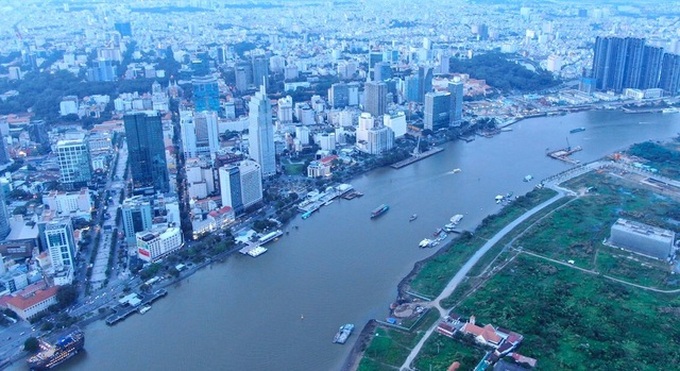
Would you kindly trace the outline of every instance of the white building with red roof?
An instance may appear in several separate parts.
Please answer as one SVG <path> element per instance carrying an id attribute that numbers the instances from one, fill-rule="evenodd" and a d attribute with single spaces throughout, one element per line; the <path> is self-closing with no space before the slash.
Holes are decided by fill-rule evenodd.
<path id="1" fill-rule="evenodd" d="M 57 303 L 56 296 L 58 288 L 55 286 L 45 288 L 43 284 L 41 288 L 38 288 L 33 285 L 23 290 L 7 300 L 6 302 L 7 308 L 15 312 L 21 319 L 28 321 L 36 315 L 48 309 L 49 306 Z"/>

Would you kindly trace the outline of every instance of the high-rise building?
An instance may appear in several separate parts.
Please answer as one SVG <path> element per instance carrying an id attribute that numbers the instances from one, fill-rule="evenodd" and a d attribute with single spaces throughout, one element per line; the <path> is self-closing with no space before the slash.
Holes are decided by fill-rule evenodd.
<path id="1" fill-rule="evenodd" d="M 279 121 L 282 125 L 291 125 L 293 122 L 293 101 L 291 96 L 286 96 L 278 100 L 278 104 L 277 117 Z"/>
<path id="2" fill-rule="evenodd" d="M 117 68 L 111 60 L 101 59 L 93 64 L 87 71 L 87 80 L 93 82 L 109 82 L 117 80 Z"/>
<path id="3" fill-rule="evenodd" d="M 158 113 L 138 113 L 125 115 L 123 119 L 125 128 L 126 138 L 128 149 L 128 161 L 131 165 L 130 167 L 134 188 L 138 188 L 153 187 L 157 191 L 165 193 L 169 191 L 169 175 L 166 161 L 161 118 Z"/>
<path id="4" fill-rule="evenodd" d="M 397 138 L 403 137 L 407 132 L 407 125 L 406 118 L 404 112 L 400 112 L 389 114 L 385 114 L 384 117 L 383 122 L 385 126 L 391 129 L 394 134 L 394 137 Z"/>
<path id="5" fill-rule="evenodd" d="M 383 82 L 376 82 L 370 81 L 365 83 L 364 87 L 365 89 L 365 102 L 364 111 L 370 113 L 374 117 L 378 117 L 384 115 L 387 110 L 387 85 Z"/>
<path id="6" fill-rule="evenodd" d="M 153 211 L 151 201 L 147 198 L 143 196 L 133 196 L 135 197 L 125 199 L 122 205 L 122 218 L 125 236 L 128 243 L 134 243 L 136 237 L 136 233 L 149 230 L 152 228 L 153 216 Z"/>
<path id="7" fill-rule="evenodd" d="M 349 106 L 349 88 L 347 84 L 343 83 L 336 83 L 332 84 L 328 91 L 328 96 L 329 104 L 334 108 L 343 108 Z"/>
<path id="8" fill-rule="evenodd" d="M 373 76 L 375 64 L 383 61 L 383 56 L 382 52 L 375 51 L 371 51 L 370 53 L 369 51 L 368 63 L 368 67 L 369 71 L 368 72 L 369 76 Z"/>
<path id="9" fill-rule="evenodd" d="M 242 199 L 240 170 L 238 165 L 228 165 L 220 168 L 219 169 L 220 192 L 221 196 L 222 206 L 227 206 L 231 207 L 236 215 L 242 214 L 244 210 Z"/>
<path id="10" fill-rule="evenodd" d="M 9 154 L 7 150 L 6 140 L 4 136 L 0 133 L 0 166 L 10 162 L 11 158 L 10 160 Z"/>
<path id="11" fill-rule="evenodd" d="M 71 140 L 62 140 L 57 142 L 56 149 L 60 170 L 60 182 L 67 190 L 75 190 L 86 186 L 91 179 L 92 174 L 88 148 L 87 143 L 84 139 L 75 139 Z"/>
<path id="12" fill-rule="evenodd" d="M 46 244 L 46 248 L 52 261 L 52 265 L 55 271 L 74 266 L 74 261 L 76 254 L 76 247 L 73 236 L 73 229 L 69 218 L 62 218 L 48 222 L 44 226 L 44 240 Z"/>
<path id="13" fill-rule="evenodd" d="M 264 84 L 267 89 L 269 86 L 269 61 L 267 57 L 263 56 L 255 56 L 252 61 L 253 69 L 252 67 L 253 75 L 253 83 L 257 86 Z"/>
<path id="14" fill-rule="evenodd" d="M 462 122 L 463 105 L 464 97 L 464 83 L 458 78 L 454 78 L 453 82 L 449 82 L 448 89 L 451 95 L 451 103 L 450 124 L 454 126 Z"/>
<path id="15" fill-rule="evenodd" d="M 435 130 L 447 127 L 450 125 L 451 101 L 451 93 L 445 92 L 430 92 L 425 94 L 424 115 L 424 129 Z"/>
<path id="16" fill-rule="evenodd" d="M 380 125 L 381 126 L 376 125 L 374 118 L 370 113 L 365 112 L 360 115 L 357 129 L 356 130 L 356 148 L 361 151 L 370 154 L 379 154 L 389 150 L 394 146 L 394 132 L 388 127 Z"/>
<path id="17" fill-rule="evenodd" d="M 213 76 L 208 75 L 206 76 L 197 76 L 192 78 L 193 94 L 192 100 L 193 100 L 195 111 L 199 112 L 202 111 L 210 111 L 219 112 L 220 110 L 219 91 L 217 79 Z"/>
<path id="18" fill-rule="evenodd" d="M 421 66 L 418 70 L 418 75 L 419 91 L 418 102 L 423 103 L 425 98 L 425 94 L 432 91 L 432 86 L 433 72 L 431 67 Z"/>
<path id="19" fill-rule="evenodd" d="M 355 106 L 359 105 L 359 83 L 355 82 L 352 82 L 347 84 L 348 88 L 348 102 L 349 106 Z"/>
<path id="20" fill-rule="evenodd" d="M 592 76 L 596 82 L 596 88 L 600 90 L 612 90 L 618 93 L 627 88 L 646 89 L 657 86 L 663 57 L 663 50 L 655 47 L 645 46 L 645 40 L 640 38 L 597 37 L 593 62 Z"/>
<path id="21" fill-rule="evenodd" d="M 249 64 L 241 62 L 236 65 L 235 70 L 235 82 L 237 90 L 243 92 L 247 91 L 248 87 L 252 82 L 252 68 Z"/>
<path id="22" fill-rule="evenodd" d="M 180 228 L 176 227 L 160 227 L 147 232 L 141 232 L 136 234 L 136 244 L 138 253 L 138 257 L 142 260 L 149 262 L 155 262 L 170 254 L 180 249 L 183 245 L 183 236 Z"/>
<path id="23" fill-rule="evenodd" d="M 179 119 L 180 126 L 180 130 L 182 145 L 182 151 L 186 159 L 187 158 L 197 157 L 197 140 L 195 131 L 196 131 L 193 113 L 193 111 L 189 110 L 180 110 L 180 121 Z"/>
<path id="24" fill-rule="evenodd" d="M 392 69 L 390 63 L 386 62 L 379 62 L 375 64 L 374 69 L 374 81 L 384 81 L 390 79 L 392 76 Z"/>
<path id="25" fill-rule="evenodd" d="M 272 110 L 270 102 L 267 97 L 265 87 L 261 85 L 261 89 L 251 98 L 249 105 L 249 149 L 250 157 L 254 159 L 261 167 L 263 176 L 268 177 L 276 174 L 276 165 L 274 135 L 274 129 L 272 123 Z"/>
<path id="26" fill-rule="evenodd" d="M 132 36 L 131 27 L 131 26 L 130 22 L 115 22 L 114 25 L 115 30 L 119 32 L 121 36 L 126 37 L 124 36 L 130 37 Z"/>
<path id="27" fill-rule="evenodd" d="M 419 102 L 420 82 L 418 75 L 411 75 L 405 77 L 404 81 L 403 90 L 403 95 L 405 100 L 411 102 Z"/>
<path id="28" fill-rule="evenodd" d="M 680 55 L 667 53 L 663 57 L 660 78 L 658 87 L 662 89 L 671 95 L 677 95 L 680 91 Z"/>
<path id="29" fill-rule="evenodd" d="M 9 234 L 11 229 L 9 224 L 10 216 L 8 213 L 5 192 L 0 190 L 0 240 L 2 240 Z"/>
<path id="30" fill-rule="evenodd" d="M 642 66 L 638 88 L 641 89 L 657 88 L 659 82 L 662 65 L 664 51 L 663 48 L 650 46 L 645 46 L 644 49 Z"/>
<path id="31" fill-rule="evenodd" d="M 213 111 L 203 111 L 195 114 L 194 119 L 196 142 L 196 150 L 199 155 L 214 156 L 216 152 L 220 149 L 220 144 L 217 114 Z"/>

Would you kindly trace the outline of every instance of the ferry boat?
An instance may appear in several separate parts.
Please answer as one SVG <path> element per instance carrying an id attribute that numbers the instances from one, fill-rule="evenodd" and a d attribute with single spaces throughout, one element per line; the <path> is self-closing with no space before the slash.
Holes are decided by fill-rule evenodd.
<path id="1" fill-rule="evenodd" d="M 409 218 L 409 222 L 413 221 L 417 219 L 417 214 L 414 214 Z"/>
<path id="2" fill-rule="evenodd" d="M 47 370 L 55 367 L 71 358 L 82 350 L 84 346 L 84 334 L 81 330 L 77 329 L 60 338 L 54 345 L 41 340 L 40 343 L 41 352 L 28 358 L 27 361 L 29 368 L 33 370 Z"/>
<path id="3" fill-rule="evenodd" d="M 334 343 L 340 344 L 344 344 L 347 340 L 353 331 L 355 325 L 351 324 L 346 324 L 342 326 L 341 326 L 335 336 L 333 340 Z"/>
<path id="4" fill-rule="evenodd" d="M 371 218 L 375 218 L 383 214 L 389 210 L 389 206 L 385 204 L 382 204 L 371 212 Z"/>
<path id="5" fill-rule="evenodd" d="M 576 133 L 581 132 L 586 130 L 586 128 L 584 127 L 580 127 L 578 128 L 577 128 L 570 130 L 570 133 Z"/>
<path id="6" fill-rule="evenodd" d="M 457 214 L 450 218 L 450 222 L 455 225 L 459 223 L 462 220 L 464 216 L 461 214 Z"/>
<path id="7" fill-rule="evenodd" d="M 143 315 L 144 314 L 150 310 L 151 309 L 151 305 L 146 305 L 144 306 L 139 309 L 139 313 Z"/>

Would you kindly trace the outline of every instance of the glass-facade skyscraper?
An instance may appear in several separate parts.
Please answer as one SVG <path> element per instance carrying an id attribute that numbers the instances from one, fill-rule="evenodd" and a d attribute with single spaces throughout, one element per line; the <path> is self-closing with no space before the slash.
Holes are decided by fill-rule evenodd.
<path id="1" fill-rule="evenodd" d="M 156 190 L 164 193 L 169 191 L 169 177 L 165 155 L 165 151 L 161 118 L 158 113 L 137 113 L 124 116 L 124 123 L 128 148 L 128 161 L 135 189 L 141 188 L 152 187 Z"/>
<path id="2" fill-rule="evenodd" d="M 217 79 L 213 76 L 207 75 L 209 76 L 197 76 L 192 78 L 193 92 L 193 102 L 195 107 L 195 111 L 199 112 L 204 111 L 209 111 L 220 112 L 219 89 Z"/>

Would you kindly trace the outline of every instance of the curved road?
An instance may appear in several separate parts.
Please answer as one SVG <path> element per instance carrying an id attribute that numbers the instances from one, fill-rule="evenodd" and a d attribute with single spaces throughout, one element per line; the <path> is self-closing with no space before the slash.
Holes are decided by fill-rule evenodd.
<path id="1" fill-rule="evenodd" d="M 506 226 L 491 238 L 466 262 L 451 280 L 437 298 L 433 300 L 434 306 L 440 312 L 440 318 L 448 315 L 445 309 L 441 307 L 440 300 L 450 296 L 471 269 L 480 259 L 485 254 L 502 238 L 520 224 L 541 210 L 565 196 L 566 190 L 558 187 L 550 186 L 550 188 L 558 192 L 558 194 L 529 210 L 521 216 Z M 436 328 L 439 322 L 435 322 L 427 331 L 417 344 L 411 351 L 400 370 L 410 370 L 410 365 L 418 354 L 425 342 Z"/>

